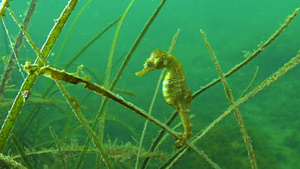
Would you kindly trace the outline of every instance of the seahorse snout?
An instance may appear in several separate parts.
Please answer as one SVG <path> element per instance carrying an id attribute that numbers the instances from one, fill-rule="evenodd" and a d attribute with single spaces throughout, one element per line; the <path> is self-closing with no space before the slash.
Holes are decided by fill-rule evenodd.
<path id="1" fill-rule="evenodd" d="M 136 76 L 141 77 L 146 74 L 153 70 L 154 69 L 147 68 L 145 68 L 140 71 L 135 73 Z"/>

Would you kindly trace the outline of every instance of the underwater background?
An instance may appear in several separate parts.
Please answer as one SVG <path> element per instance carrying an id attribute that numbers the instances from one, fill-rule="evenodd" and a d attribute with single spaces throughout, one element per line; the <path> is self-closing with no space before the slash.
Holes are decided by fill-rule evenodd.
<path id="1" fill-rule="evenodd" d="M 194 92 L 218 77 L 218 73 L 203 40 L 200 29 L 204 31 L 218 59 L 223 72 L 227 72 L 245 59 L 245 51 L 253 52 L 285 23 L 286 18 L 300 6 L 299 0 L 254 0 L 250 1 L 242 0 L 213 1 L 207 0 L 168 0 L 164 5 L 135 51 L 117 86 L 116 93 L 143 110 L 148 111 L 161 71 L 156 70 L 140 78 L 134 74 L 143 68 L 144 63 L 154 49 L 168 50 L 175 32 L 180 31 L 173 54 L 182 64 L 187 80 L 187 86 Z M 298 168 L 300 161 L 300 67 L 296 66 L 276 81 L 239 107 L 254 149 L 258 168 Z M 62 146 L 73 147 L 72 151 L 66 151 L 65 156 L 67 168 L 74 168 L 88 135 L 55 84 L 46 96 L 42 97 L 54 80 L 42 76 L 37 79 L 12 131 L 26 151 L 34 168 L 42 168 L 47 165 L 51 168 L 61 168 L 59 153 L 49 151 L 56 149 L 55 142 L 48 126 L 52 126 Z M 108 25 L 124 13 L 130 0 L 81 1 L 76 6 L 47 59 L 50 66 L 62 70 L 83 47 Z M 236 73 L 226 79 L 236 101 L 250 83 L 257 69 L 258 71 L 250 91 L 294 57 L 300 49 L 300 17 L 296 17 L 278 38 L 256 58 Z M 111 154 L 110 158 L 116 168 L 131 168 L 135 167 L 137 146 L 146 120 L 132 111 L 111 100 L 105 112 L 106 118 L 103 143 Z M 202 150 L 217 164 L 222 168 L 251 168 L 242 135 L 233 113 L 220 122 L 202 139 L 195 144 L 198 149 Z M 120 30 L 115 49 L 110 81 L 111 83 L 139 34 L 161 1 L 155 0 L 136 0 L 129 11 Z M 84 65 L 83 72 L 91 78 L 93 82 L 103 85 L 110 51 L 118 22 L 84 51 L 80 56 L 66 71 L 76 73 L 78 66 Z M 218 83 L 194 99 L 190 113 L 194 134 L 199 133 L 224 112 L 230 105 L 226 97 L 222 84 Z M 67 4 L 68 0 L 39 0 L 28 30 L 29 34 L 38 47 L 42 47 L 57 18 Z M 97 114 L 103 98 L 79 85 L 64 84 L 71 96 L 77 97 L 82 112 L 91 125 L 93 120 Z M 24 80 L 16 65 L 0 107 L 0 124 L 2 125 Z M 176 151 L 173 137 L 169 135 L 161 144 L 156 155 L 154 155 L 147 168 L 157 168 L 166 162 Z M 173 112 L 173 108 L 165 103 L 160 87 L 151 115 L 162 122 L 166 122 Z M 1 22 L 0 31 L 0 74 L 3 75 L 7 62 L 12 52 L 5 28 Z M 192 150 L 191 150 L 172 168 L 212 168 Z M 18 58 L 20 64 L 25 65 L 26 60 L 33 63 L 37 56 L 25 39 Z M 146 152 L 161 129 L 152 123 L 148 125 L 142 147 Z M 23 20 L 30 1 L 18 1 L 14 0 L 9 3 L 19 21 Z M 4 21 L 10 37 L 13 43 L 20 30 L 7 10 Z M 89 152 L 85 158 L 82 168 L 96 168 L 97 161 L 103 165 L 91 143 Z M 8 141 L 3 154 L 9 155 L 17 161 L 24 164 L 13 144 Z M 175 127 L 181 120 L 177 117 L 171 128 Z M 72 28 L 72 23 L 79 14 L 76 24 Z M 114 153 L 108 147 L 118 147 Z M 147 154 L 140 157 L 139 166 Z M 81 14 L 80 10 L 88 3 L 88 5 Z M 183 132 L 181 126 L 174 131 Z M 23 71 L 26 78 L 27 73 Z"/>

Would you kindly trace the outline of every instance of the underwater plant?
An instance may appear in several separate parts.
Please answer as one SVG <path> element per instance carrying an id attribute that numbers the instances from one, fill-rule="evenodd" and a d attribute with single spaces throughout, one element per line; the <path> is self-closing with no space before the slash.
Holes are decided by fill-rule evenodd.
<path id="1" fill-rule="evenodd" d="M 193 67 L 199 69 L 197 63 L 188 65 L 180 53 L 172 55 L 173 50 L 184 46 L 176 46 L 179 30 L 174 36 L 171 42 L 168 52 L 156 49 L 146 61 L 144 69 L 136 73 L 137 76 L 142 76 L 152 70 L 167 68 L 163 87 L 164 100 L 175 109 L 173 113 L 166 122 L 156 112 L 166 111 L 163 101 L 157 94 L 165 71 L 163 70 L 157 84 L 149 111 L 143 110 L 144 104 L 142 100 L 151 100 L 152 91 L 146 89 L 156 86 L 133 76 L 140 66 L 145 57 L 137 61 L 131 56 L 142 53 L 139 46 L 151 40 L 146 34 L 153 34 L 151 25 L 157 24 L 164 9 L 166 0 L 160 2 L 144 26 L 136 29 L 140 32 L 130 47 L 119 47 L 118 43 L 125 39 L 126 46 L 134 31 L 130 29 L 126 31 L 126 36 L 120 33 L 126 25 L 126 18 L 132 16 L 130 10 L 136 9 L 135 0 L 131 0 L 124 11 L 117 8 L 114 16 L 106 17 L 112 19 L 109 24 L 101 23 L 104 28 L 91 35 L 86 31 L 82 37 L 87 36 L 89 40 L 85 41 L 80 38 L 81 29 L 100 27 L 92 19 L 98 14 L 88 13 L 88 18 L 80 19 L 86 12 L 93 12 L 93 1 L 82 2 L 71 0 L 63 7 L 61 2 L 49 13 L 60 14 L 51 30 L 46 30 L 44 35 L 42 28 L 35 25 L 46 39 L 43 43 L 29 26 L 36 23 L 32 17 L 39 8 L 37 0 L 31 0 L 22 22 L 23 17 L 19 12 L 23 2 L 8 0 L 1 0 L 0 15 L 4 30 L 1 37 L 6 38 L 5 42 L 1 41 L 1 53 L 5 45 L 10 51 L 5 53 L 1 64 L 4 68 L 1 78 L 0 93 L 0 118 L 1 122 L 0 139 L 0 168 L 100 168 L 104 166 L 108 168 L 162 168 L 181 167 L 181 160 L 187 165 L 209 168 L 236 167 L 251 168 L 267 167 L 262 161 L 274 161 L 274 158 L 261 158 L 263 153 L 268 153 L 261 144 L 267 144 L 268 138 L 261 139 L 264 135 L 261 130 L 258 135 L 251 127 L 246 129 L 244 119 L 244 103 L 260 92 L 296 66 L 300 61 L 299 52 L 276 71 L 264 78 L 261 84 L 257 83 L 258 69 L 251 81 L 238 99 L 234 99 L 234 94 L 239 87 L 229 85 L 230 76 L 241 71 L 243 67 L 249 64 L 278 38 L 296 17 L 299 7 L 294 11 L 268 40 L 260 43 L 254 52 L 245 52 L 246 58 L 225 73 L 220 69 L 225 60 L 218 60 L 202 29 L 197 35 L 202 35 L 217 71 L 218 77 L 192 93 L 192 87 L 187 88 L 186 76 L 192 81 L 193 77 L 184 74 Z M 218 107 L 225 109 L 224 113 L 212 117 L 206 127 L 204 121 L 205 115 L 197 112 L 201 106 L 195 100 L 198 96 L 207 94 L 212 96 L 224 92 L 212 87 L 221 82 L 230 105 L 222 106 L 217 98 L 207 104 L 212 104 L 211 109 Z M 231 125 L 217 124 L 226 122 L 228 115 L 234 117 L 242 134 L 236 134 L 236 127 L 230 129 Z M 110 45 L 110 51 L 105 52 L 96 50 L 100 47 L 93 47 L 100 41 Z M 156 48 L 163 49 L 167 44 L 162 40 L 161 44 L 155 44 Z M 79 31 L 73 30 L 78 21 L 83 23 Z M 138 89 L 141 85 L 144 90 L 140 91 L 128 85 L 132 81 Z M 185 133 L 178 133 L 176 128 L 182 124 Z M 283 142 L 290 148 L 297 140 Z M 177 114 L 182 120 L 175 126 Z M 114 35 L 109 32 L 117 24 Z M 189 106 L 193 101 L 193 108 L 190 113 Z M 122 62 L 114 61 L 117 55 Z M 129 70 L 130 64 L 134 64 L 134 68 Z M 156 37 L 161 32 L 155 30 Z M 147 51 L 155 49 L 152 45 Z M 74 41 L 69 47 L 68 41 Z M 213 93 L 209 93 L 209 89 L 214 89 Z M 235 158 L 230 163 L 225 161 Z M 47 27 L 46 22 L 40 25 Z M 153 107 L 158 105 L 159 111 Z M 159 25 L 160 30 L 165 26 Z M 157 135 L 158 128 L 162 129 Z M 140 129 L 144 123 L 144 130 Z M 278 154 L 277 161 L 282 154 Z M 222 155 L 229 155 L 225 159 Z M 104 3 L 105 8 L 110 6 Z M 111 12 L 109 7 L 106 12 Z M 121 52 L 116 49 L 126 50 Z M 147 122 L 151 123 L 147 128 Z M 263 140 L 259 145 L 259 139 Z M 173 143 L 175 138 L 175 148 Z"/>

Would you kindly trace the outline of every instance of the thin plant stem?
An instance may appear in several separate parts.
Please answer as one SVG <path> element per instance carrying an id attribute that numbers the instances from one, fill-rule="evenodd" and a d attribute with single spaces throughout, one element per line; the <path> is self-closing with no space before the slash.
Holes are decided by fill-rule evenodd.
<path id="1" fill-rule="evenodd" d="M 250 138 L 248 135 L 245 125 L 241 116 L 241 114 L 238 108 L 236 108 L 234 109 L 235 113 L 235 116 L 239 126 L 246 146 L 252 169 L 257 169 L 257 165 L 255 157 L 255 153 L 252 146 Z M 210 45 L 206 37 L 205 33 L 201 30 L 200 31 L 204 39 L 206 47 L 207 47 L 212 58 L 215 64 L 216 70 L 217 70 L 222 83 L 224 87 L 224 89 L 226 96 L 230 103 L 230 105 L 233 105 L 235 101 L 234 102 L 234 98 L 226 80 L 223 73 L 222 74 L 221 68 L 213 50 L 212 50 Z"/>
<path id="2" fill-rule="evenodd" d="M 70 96 L 65 88 L 59 80 L 55 80 L 55 81 L 61 92 L 71 107 L 76 116 L 87 132 L 91 138 L 95 146 L 99 151 L 99 152 L 101 155 L 104 162 L 109 169 L 113 169 L 114 168 L 110 159 L 104 149 L 99 139 L 96 135 L 95 133 L 89 125 L 88 121 L 87 121 L 79 108 L 75 99 Z"/>
<path id="3" fill-rule="evenodd" d="M 5 43 L 5 53 L 8 54 L 10 53 L 10 46 L 6 43 L 5 42 L 8 42 L 8 37 L 7 36 L 3 36 L 3 40 L 1 41 Z M 2 34 L 6 34 L 6 31 L 3 24 L 1 24 L 1 28 L 0 29 L 2 29 L 3 33 L 2 31 Z"/>
<path id="4" fill-rule="evenodd" d="M 78 59 L 80 55 L 86 51 L 86 49 L 87 49 L 108 30 L 115 24 L 119 21 L 121 17 L 118 17 L 116 20 L 111 23 L 100 32 L 90 41 L 71 59 L 67 64 L 65 67 L 65 71 L 66 70 Z M 42 97 L 45 97 L 50 91 L 53 86 L 54 86 L 55 82 L 51 82 L 51 83 L 45 92 Z M 30 125 L 26 125 L 24 126 L 28 126 Z"/>
<path id="5" fill-rule="evenodd" d="M 258 72 L 259 68 L 258 65 L 251 81 L 248 86 L 243 92 L 240 97 L 240 98 L 244 96 L 245 94 L 246 96 L 246 94 L 249 90 L 253 84 Z"/>
<path id="6" fill-rule="evenodd" d="M 135 0 L 131 0 L 131 1 L 125 11 L 121 17 L 120 21 L 119 22 L 116 30 L 115 33 L 111 48 L 110 53 L 108 59 L 107 67 L 105 76 L 104 87 L 107 88 L 109 87 L 109 83 L 110 75 L 112 67 L 113 58 L 115 50 L 115 47 L 119 36 L 120 30 L 123 24 L 125 18 L 130 9 L 133 4 Z"/>
<path id="7" fill-rule="evenodd" d="M 64 153 L 62 152 L 59 140 L 52 126 L 50 126 L 49 129 L 56 145 L 59 155 L 60 161 L 61 159 L 62 167 L 64 169 L 66 168 L 66 165 L 64 157 Z"/>
<path id="8" fill-rule="evenodd" d="M 64 39 L 58 52 L 55 59 L 54 65 L 56 65 L 59 58 L 61 54 L 63 49 L 64 49 L 66 43 L 73 29 L 79 18 L 84 11 L 93 0 L 90 0 L 86 2 L 77 15 L 71 25 L 65 37 L 64 38 Z"/>
<path id="9" fill-rule="evenodd" d="M 140 140 L 138 148 L 138 151 L 135 165 L 135 169 L 139 168 L 138 167 L 139 159 L 142 147 L 143 142 L 147 127 L 148 123 L 147 119 L 144 124 L 144 126 Z M 158 80 L 158 82 L 153 96 L 151 104 L 149 108 L 148 114 L 151 115 L 154 105 L 157 95 L 158 91 L 164 75 L 165 70 L 164 68 Z"/>
<path id="10" fill-rule="evenodd" d="M 28 158 L 25 153 L 23 149 L 18 140 L 14 134 L 12 134 L 11 137 L 11 139 L 16 148 L 25 164 L 28 169 L 33 169 L 33 167 L 31 163 L 28 159 Z"/>
<path id="11" fill-rule="evenodd" d="M 113 81 L 111 86 L 110 89 L 111 90 L 113 91 L 118 82 L 122 75 L 133 54 L 141 41 L 149 28 L 156 17 L 160 11 L 166 1 L 167 0 L 162 0 L 159 5 L 154 12 L 146 24 L 138 37 L 134 43 L 134 44 L 130 50 L 128 54 L 122 64 L 122 65 L 119 70 L 114 80 Z"/>
<path id="12" fill-rule="evenodd" d="M 68 63 L 65 67 L 66 70 L 78 59 L 80 55 L 86 51 L 86 49 L 87 49 L 107 31 L 113 26 L 120 20 L 121 16 L 117 18 L 114 21 L 108 25 L 91 40 L 73 57 Z"/>
<path id="13" fill-rule="evenodd" d="M 11 79 L 12 72 L 14 68 L 15 61 L 15 57 L 18 58 L 20 50 L 24 40 L 24 36 L 22 32 L 23 31 L 20 31 L 16 40 L 13 51 L 15 51 L 15 53 L 12 53 L 8 62 L 8 65 L 6 66 L 5 71 L 1 80 L 0 89 L 0 103 L 1 103 L 4 96 L 5 90 L 8 84 Z M 37 0 L 32 0 L 30 3 L 28 10 L 27 10 L 25 18 L 23 22 L 23 26 L 24 30 L 28 30 L 31 20 L 32 17 L 37 5 Z"/>
<path id="14" fill-rule="evenodd" d="M 17 19 L 13 12 L 9 7 L 8 10 L 9 10 L 11 15 L 16 23 L 17 23 L 22 32 L 26 38 L 28 42 L 32 48 L 36 53 L 38 57 L 45 66 L 49 64 L 48 63 L 46 59 L 43 55 L 39 48 L 37 46 L 33 41 L 27 32 L 23 27 L 23 25 L 21 25 L 21 24 Z"/>
<path id="15" fill-rule="evenodd" d="M 137 148 L 133 145 L 116 145 L 114 141 L 113 143 L 109 144 L 104 147 L 106 151 L 110 156 L 114 156 L 117 160 L 122 160 L 123 157 L 134 157 L 136 152 L 135 150 L 133 153 L 128 153 L 128 150 L 131 150 Z M 42 148 L 44 149 L 27 152 L 26 151 L 26 156 L 30 156 L 34 158 L 37 156 L 49 156 L 47 155 L 53 156 L 53 154 L 57 154 L 59 153 L 57 149 L 48 148 Z M 146 157 L 150 156 L 161 160 L 167 157 L 168 156 L 166 153 L 162 152 L 158 152 L 150 153 L 143 150 L 141 156 Z M 72 145 L 77 147 L 62 147 L 61 151 L 67 154 L 71 153 L 76 154 L 81 152 L 83 147 L 74 145 Z M 99 152 L 98 149 L 90 147 L 88 151 L 89 154 L 96 154 Z M 12 160 L 20 160 L 21 157 L 20 154 L 16 154 L 10 156 Z"/>
<path id="16" fill-rule="evenodd" d="M 161 130 L 158 135 L 154 140 L 151 146 L 148 151 L 150 152 L 154 152 L 157 148 L 164 135 L 166 131 L 165 130 Z M 174 112 L 169 118 L 165 124 L 168 126 L 172 125 L 171 124 L 176 118 L 178 114 L 177 111 L 174 111 Z M 146 157 L 143 162 L 142 167 L 141 165 L 141 169 L 145 169 L 150 161 L 151 158 L 150 157 Z"/>
<path id="17" fill-rule="evenodd" d="M 115 50 L 115 47 L 119 36 L 120 30 L 123 24 L 125 18 L 130 9 L 133 4 L 135 0 L 131 0 L 131 1 L 123 14 L 119 22 L 116 30 L 115 33 L 111 48 L 110 53 L 108 59 L 107 67 L 105 76 L 104 85 L 105 88 L 109 88 L 109 82 L 112 66 L 113 58 Z M 101 119 L 99 127 L 99 133 L 100 141 L 103 142 L 104 133 L 105 121 L 105 113 L 102 113 Z M 105 97 L 104 98 L 103 96 L 102 101 L 104 101 Z"/>
<path id="18" fill-rule="evenodd" d="M 20 65 L 18 59 L 14 46 L 13 42 L 12 42 L 7 28 L 5 23 L 3 19 L 2 20 L 2 21 L 4 28 L 5 29 L 8 40 L 12 49 L 12 54 L 14 58 L 14 59 L 16 62 L 19 68 L 19 72 L 20 72 L 23 78 L 24 81 L 25 78 Z"/>
<path id="19" fill-rule="evenodd" d="M 180 32 L 180 29 L 178 29 L 176 34 L 174 35 L 172 40 L 171 43 L 170 48 L 169 46 L 168 54 L 171 55 L 172 55 L 174 49 L 178 36 Z"/>

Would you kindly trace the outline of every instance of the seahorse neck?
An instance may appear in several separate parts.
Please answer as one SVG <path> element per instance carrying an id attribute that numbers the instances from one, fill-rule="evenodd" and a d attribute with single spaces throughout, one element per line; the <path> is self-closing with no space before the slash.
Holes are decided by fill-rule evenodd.
<path id="1" fill-rule="evenodd" d="M 171 57 L 168 57 L 167 63 L 168 63 L 166 67 L 167 67 L 167 71 L 173 74 L 173 75 L 182 74 L 182 66 L 180 62 L 173 56 L 169 56 Z"/>

